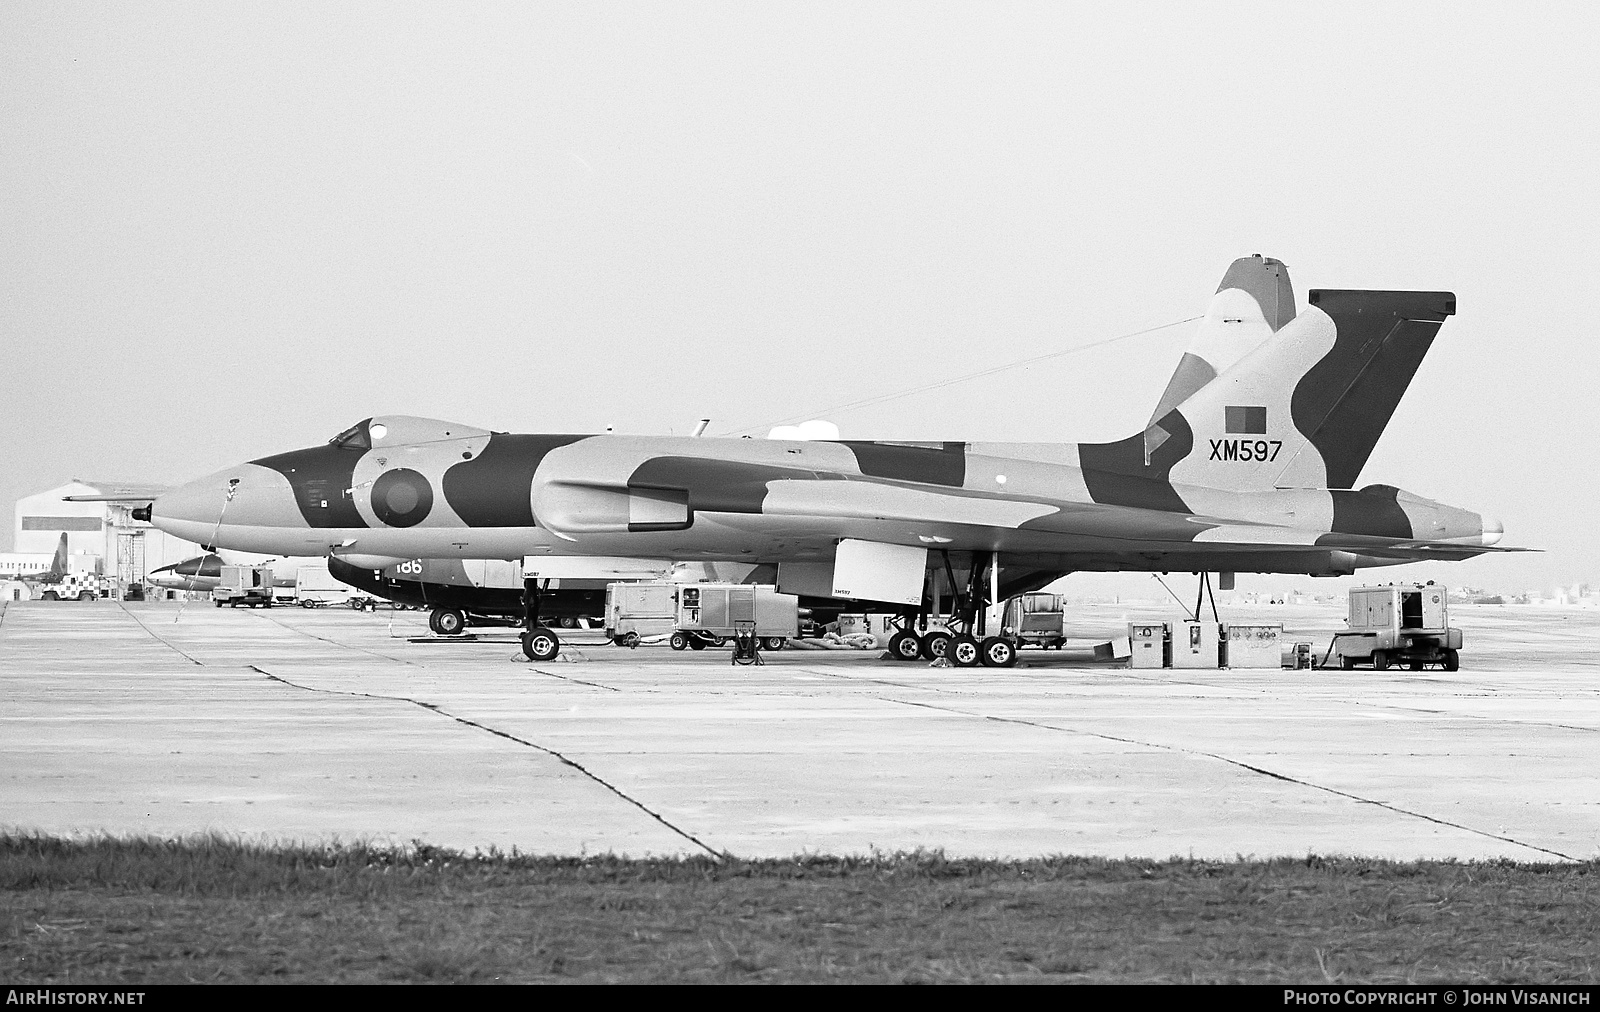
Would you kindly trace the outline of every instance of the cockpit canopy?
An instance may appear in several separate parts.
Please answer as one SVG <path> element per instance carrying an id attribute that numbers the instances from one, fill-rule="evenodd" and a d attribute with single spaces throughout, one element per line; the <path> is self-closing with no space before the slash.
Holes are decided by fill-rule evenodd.
<path id="1" fill-rule="evenodd" d="M 344 449 L 350 449 L 367 450 L 371 448 L 371 439 L 368 427 L 372 419 L 368 418 L 342 431 L 329 440 L 329 444 Z"/>
<path id="2" fill-rule="evenodd" d="M 378 446 L 410 445 L 414 444 L 485 437 L 491 434 L 489 430 L 447 421 L 411 416 L 377 416 L 363 420 L 344 430 L 329 440 L 330 445 L 343 449 L 366 451 Z"/>

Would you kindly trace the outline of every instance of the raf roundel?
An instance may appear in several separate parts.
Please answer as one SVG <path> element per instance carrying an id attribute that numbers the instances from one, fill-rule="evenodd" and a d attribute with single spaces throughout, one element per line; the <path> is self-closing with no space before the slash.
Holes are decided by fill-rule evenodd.
<path id="1" fill-rule="evenodd" d="M 428 480 L 420 473 L 410 469 L 400 468 L 386 472 L 377 479 L 372 488 L 371 501 L 373 512 L 381 522 L 392 527 L 411 527 L 425 519 L 431 511 L 434 495 Z"/>

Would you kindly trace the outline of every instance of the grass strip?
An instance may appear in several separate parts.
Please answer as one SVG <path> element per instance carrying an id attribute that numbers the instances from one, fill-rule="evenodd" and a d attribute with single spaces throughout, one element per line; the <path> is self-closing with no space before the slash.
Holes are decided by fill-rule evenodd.
<path id="1" fill-rule="evenodd" d="M 0 835 L 0 979 L 30 983 L 541 981 L 715 982 L 972 981 L 1351 983 L 1594 983 L 1600 970 L 1600 863 L 1396 862 L 1342 858 L 1158 862 L 1067 857 L 1020 861 L 958 860 L 937 852 L 759 860 L 568 858 L 363 845 L 273 846 L 215 837 L 174 839 Z"/>

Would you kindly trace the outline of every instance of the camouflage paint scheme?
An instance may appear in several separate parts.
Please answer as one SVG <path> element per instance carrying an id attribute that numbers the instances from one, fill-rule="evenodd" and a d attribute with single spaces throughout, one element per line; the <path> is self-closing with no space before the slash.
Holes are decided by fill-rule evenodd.
<path id="1" fill-rule="evenodd" d="M 326 444 L 234 466 L 163 495 L 153 503 L 153 523 L 170 533 L 210 546 L 305 555 L 335 552 L 377 560 L 595 555 L 766 563 L 828 562 L 841 538 L 930 548 L 930 565 L 942 565 L 939 553 L 1000 553 L 1006 594 L 1029 589 L 1066 572 L 1088 570 L 1283 572 L 1326 575 L 1426 559 L 1460 560 L 1492 550 L 1501 527 L 1475 513 L 1433 502 L 1389 486 L 1351 487 L 1456 299 L 1441 292 L 1312 291 L 1309 309 L 1297 316 L 1282 264 L 1259 258 L 1233 285 L 1227 277 L 1162 402 L 1178 397 L 1142 431 L 1112 443 L 1018 443 L 813 441 L 563 434 L 509 434 L 411 416 L 379 416 L 361 422 Z"/>

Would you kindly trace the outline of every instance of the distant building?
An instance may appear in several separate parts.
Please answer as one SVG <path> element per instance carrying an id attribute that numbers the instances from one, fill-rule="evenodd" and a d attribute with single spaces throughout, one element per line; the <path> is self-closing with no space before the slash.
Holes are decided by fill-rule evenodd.
<path id="1" fill-rule="evenodd" d="M 64 501 L 67 496 L 100 494 L 98 487 L 79 480 L 25 497 L 16 502 L 14 514 L 13 552 L 5 558 L 15 563 L 16 575 L 24 575 L 32 563 L 42 558 L 46 569 L 64 533 L 68 540 L 69 572 L 94 572 L 112 579 L 120 598 L 121 588 L 130 583 L 144 583 L 146 572 L 202 554 L 200 547 L 169 535 L 131 517 L 131 508 L 147 499 L 121 503 Z"/>
<path id="2" fill-rule="evenodd" d="M 80 482 L 72 483 L 19 499 L 15 504 L 13 553 L 50 556 L 55 551 L 62 533 L 68 534 L 68 553 L 105 558 L 107 503 L 76 503 L 63 501 L 65 496 L 98 494 L 97 488 Z"/>

